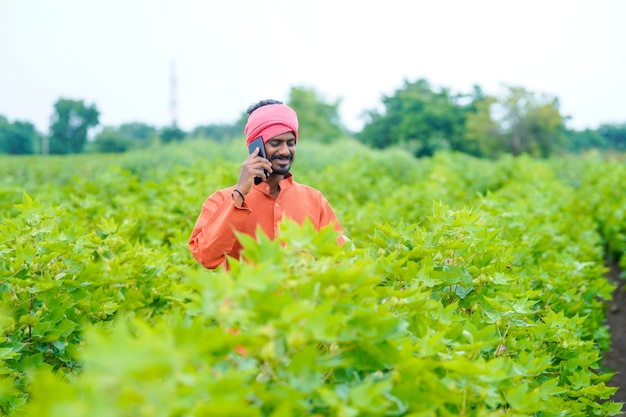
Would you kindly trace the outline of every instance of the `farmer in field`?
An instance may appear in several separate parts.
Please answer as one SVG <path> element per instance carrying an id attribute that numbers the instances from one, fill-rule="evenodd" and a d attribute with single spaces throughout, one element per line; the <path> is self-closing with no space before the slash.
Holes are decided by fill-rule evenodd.
<path id="1" fill-rule="evenodd" d="M 254 236 L 258 226 L 272 239 L 277 235 L 279 222 L 285 217 L 302 224 L 306 218 L 310 219 L 317 230 L 330 224 L 341 234 L 337 243 L 342 244 L 344 240 L 341 227 L 331 207 L 320 191 L 297 183 L 289 172 L 295 156 L 298 137 L 298 118 L 294 110 L 279 101 L 273 100 L 263 100 L 249 107 L 247 111 L 249 116 L 245 129 L 246 140 L 249 148 L 255 139 L 262 137 L 261 149 L 255 149 L 242 164 L 238 183 L 234 186 L 214 192 L 205 201 L 189 240 L 189 247 L 195 259 L 206 268 L 213 269 L 221 265 L 226 266 L 226 255 L 238 258 L 242 247 L 236 238 L 235 232 L 242 232 Z M 264 149 L 266 158 L 259 155 Z M 258 185 L 255 182 L 255 177 L 260 177 Z"/>

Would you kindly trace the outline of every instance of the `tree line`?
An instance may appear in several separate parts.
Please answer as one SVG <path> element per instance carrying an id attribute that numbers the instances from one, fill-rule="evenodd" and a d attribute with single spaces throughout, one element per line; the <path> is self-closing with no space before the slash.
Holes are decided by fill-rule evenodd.
<path id="1" fill-rule="evenodd" d="M 509 85 L 502 97 L 485 94 L 479 86 L 474 86 L 470 93 L 454 93 L 446 88 L 435 89 L 425 78 L 413 82 L 405 81 L 404 85 L 393 94 L 382 98 L 383 111 L 367 111 L 367 120 L 362 131 L 356 135 L 363 142 L 378 148 L 398 146 L 408 149 L 417 156 L 429 156 L 440 150 L 451 150 L 470 154 L 475 156 L 492 158 L 505 154 L 527 154 L 538 157 L 547 157 L 560 153 L 576 153 L 591 149 L 626 151 L 626 124 L 605 124 L 596 129 L 575 130 L 566 128 L 567 116 L 562 115 L 558 98 L 546 95 L 538 95 L 524 88 Z"/>
<path id="2" fill-rule="evenodd" d="M 340 100 L 328 102 L 313 89 L 305 87 L 291 87 L 287 103 L 298 112 L 300 124 L 300 136 L 319 142 L 329 142 L 341 136 L 351 136 L 374 148 L 401 147 L 418 157 L 429 156 L 441 150 L 457 151 L 480 157 L 494 158 L 506 154 L 546 157 L 557 154 L 582 152 L 591 149 L 626 151 L 626 124 L 605 124 L 595 129 L 576 130 L 566 128 L 567 117 L 561 113 L 558 97 L 538 95 L 524 88 L 509 86 L 502 97 L 485 94 L 479 86 L 474 86 L 470 93 L 454 93 L 448 88 L 435 88 L 425 78 L 414 81 L 405 80 L 403 86 L 381 99 L 382 109 L 364 111 L 364 126 L 359 132 L 350 132 L 342 123 L 339 114 Z M 187 132 L 174 124 L 160 128 L 140 122 L 125 123 L 118 126 L 100 126 L 98 108 L 81 100 L 61 98 L 55 103 L 48 134 L 44 134 L 36 130 L 33 124 L 25 121 L 10 121 L 0 114 L 0 154 L 68 154 L 88 152 L 122 152 L 156 143 L 168 143 L 193 138 L 208 138 L 219 141 L 234 140 L 241 137 L 247 116 L 245 112 L 233 124 L 210 124 L 198 126 Z M 90 133 L 98 128 L 98 132 L 90 139 Z"/>

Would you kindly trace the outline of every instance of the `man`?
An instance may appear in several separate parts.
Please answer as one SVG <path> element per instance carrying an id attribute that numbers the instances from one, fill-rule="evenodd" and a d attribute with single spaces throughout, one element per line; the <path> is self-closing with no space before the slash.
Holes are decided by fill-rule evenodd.
<path id="1" fill-rule="evenodd" d="M 308 217 L 318 230 L 330 224 L 341 234 L 338 240 L 339 245 L 344 242 L 342 229 L 328 202 L 318 190 L 297 183 L 289 172 L 295 156 L 298 137 L 298 119 L 294 110 L 277 100 L 263 100 L 249 107 L 247 111 L 249 116 L 245 129 L 247 145 L 259 136 L 263 138 L 264 147 L 267 159 L 259 157 L 259 149 L 255 149 L 242 164 L 238 185 L 217 191 L 206 199 L 189 240 L 189 247 L 195 259 L 206 268 L 213 269 L 221 265 L 227 268 L 226 255 L 238 258 L 242 248 L 234 233 L 241 232 L 254 236 L 259 225 L 266 235 L 273 240 L 277 236 L 279 222 L 285 217 L 302 224 Z M 255 177 L 261 177 L 263 181 L 255 185 Z"/>

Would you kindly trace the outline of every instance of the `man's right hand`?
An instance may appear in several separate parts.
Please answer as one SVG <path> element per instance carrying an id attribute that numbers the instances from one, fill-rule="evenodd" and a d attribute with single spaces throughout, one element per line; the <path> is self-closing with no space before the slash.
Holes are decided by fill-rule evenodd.
<path id="1" fill-rule="evenodd" d="M 238 183 L 236 188 L 245 196 L 250 192 L 254 184 L 254 178 L 258 176 L 262 178 L 265 182 L 267 179 L 264 171 L 271 173 L 272 169 L 270 161 L 262 157 L 258 157 L 259 149 L 257 148 L 252 152 L 242 164 Z"/>

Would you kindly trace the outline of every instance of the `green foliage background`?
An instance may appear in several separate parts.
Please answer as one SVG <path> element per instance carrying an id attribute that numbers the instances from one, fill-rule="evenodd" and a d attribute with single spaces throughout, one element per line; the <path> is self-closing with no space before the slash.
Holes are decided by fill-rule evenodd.
<path id="1" fill-rule="evenodd" d="M 593 129 L 578 130 L 566 127 L 569 116 L 562 114 L 558 98 L 534 93 L 522 87 L 506 86 L 506 93 L 500 97 L 485 94 L 479 85 L 475 85 L 470 93 L 454 92 L 448 88 L 432 86 L 425 78 L 412 81 L 405 80 L 403 86 L 389 95 L 382 96 L 379 108 L 364 111 L 361 117 L 364 123 L 360 131 L 350 132 L 342 123 L 339 110 L 341 98 L 328 103 L 315 89 L 305 86 L 292 86 L 285 102 L 299 114 L 299 135 L 309 141 L 328 144 L 344 137 L 354 137 L 363 143 L 378 149 L 401 148 L 417 157 L 432 156 L 441 151 L 466 153 L 474 156 L 493 159 L 509 154 L 517 156 L 524 154 L 543 158 L 571 153 L 575 154 L 595 150 L 623 152 L 626 148 L 626 124 L 605 124 Z M 167 143 L 202 138 L 220 142 L 238 142 L 249 116 L 243 111 L 236 122 L 200 125 L 186 132 L 179 127 L 176 120 L 165 126 L 157 127 L 141 122 L 127 122 L 117 126 L 99 126 L 99 112 L 95 105 L 88 105 L 82 100 L 59 98 L 55 104 L 48 134 L 37 132 L 31 123 L 20 121 L 10 121 L 0 114 L 0 154 L 36 154 L 123 153 L 133 149 L 141 149 L 156 143 Z"/>
<path id="2" fill-rule="evenodd" d="M 186 243 L 203 201 L 214 190 L 235 183 L 246 151 L 244 144 L 193 140 L 114 155 L 0 157 L 0 416 L 286 416 L 309 415 L 346 416 L 561 416 L 618 415 L 623 405 L 609 401 L 616 388 L 610 386 L 611 370 L 601 367 L 602 354 L 610 347 L 604 303 L 613 288 L 603 276 L 605 256 L 626 265 L 626 198 L 619 185 L 626 176 L 624 160 L 596 154 L 545 160 L 507 157 L 491 161 L 446 152 L 418 160 L 399 147 L 374 151 L 347 138 L 328 145 L 301 141 L 293 171 L 299 181 L 320 189 L 331 203 L 351 241 L 338 249 L 332 229 L 315 234 L 310 225 L 283 224 L 279 240 L 243 238 L 250 263 L 232 262 L 231 272 L 203 270 L 190 256 Z"/>

